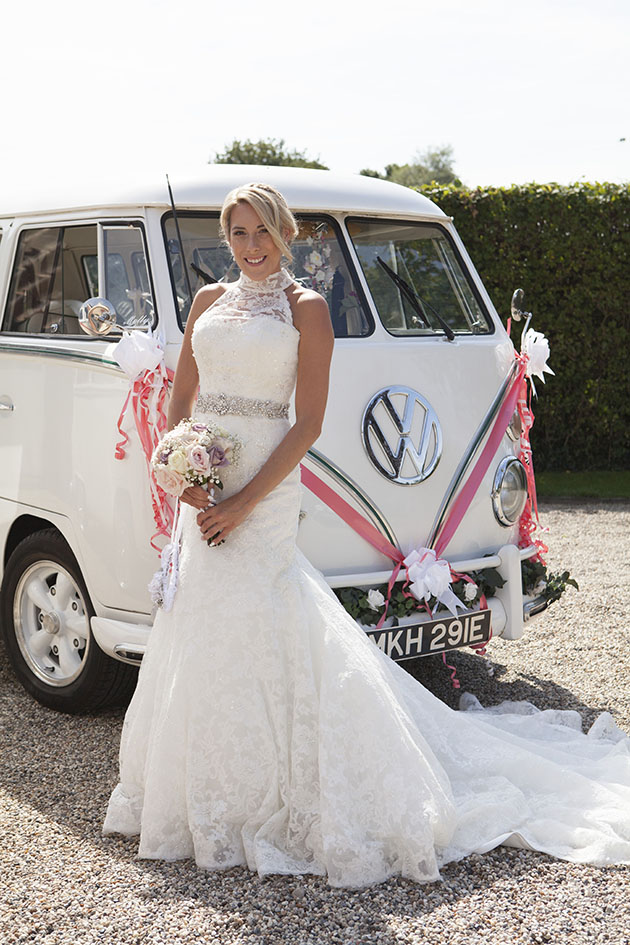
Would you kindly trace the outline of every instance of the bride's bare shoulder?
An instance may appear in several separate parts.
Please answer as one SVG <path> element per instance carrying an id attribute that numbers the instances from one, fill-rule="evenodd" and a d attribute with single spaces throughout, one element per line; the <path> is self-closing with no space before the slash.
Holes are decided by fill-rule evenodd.
<path id="1" fill-rule="evenodd" d="M 206 308 L 210 306 L 222 296 L 229 286 L 225 283 L 212 283 L 201 287 L 195 295 L 194 301 L 202 303 Z"/>
<path id="2" fill-rule="evenodd" d="M 204 312 L 214 304 L 226 291 L 228 286 L 224 283 L 215 283 L 202 286 L 195 294 L 189 315 L 188 321 L 192 323 Z"/>
<path id="3" fill-rule="evenodd" d="M 294 325 L 300 331 L 307 325 L 320 322 L 330 324 L 330 318 L 328 306 L 326 300 L 317 292 L 294 283 L 289 290 L 289 300 L 292 311 Z"/>

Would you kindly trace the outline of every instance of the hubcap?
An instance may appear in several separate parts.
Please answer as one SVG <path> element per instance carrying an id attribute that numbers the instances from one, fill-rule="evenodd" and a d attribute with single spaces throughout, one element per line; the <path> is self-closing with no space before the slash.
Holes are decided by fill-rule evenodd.
<path id="1" fill-rule="evenodd" d="M 22 654 L 30 670 L 41 680 L 50 685 L 60 687 L 69 685 L 80 675 L 88 654 L 90 643 L 89 615 L 81 591 L 67 570 L 53 561 L 40 561 L 28 568 L 21 577 L 16 590 L 14 601 L 14 622 L 16 638 Z"/>
<path id="2" fill-rule="evenodd" d="M 61 625 L 58 615 L 54 613 L 49 613 L 42 616 L 41 623 L 43 630 L 51 634 L 58 633 Z"/>

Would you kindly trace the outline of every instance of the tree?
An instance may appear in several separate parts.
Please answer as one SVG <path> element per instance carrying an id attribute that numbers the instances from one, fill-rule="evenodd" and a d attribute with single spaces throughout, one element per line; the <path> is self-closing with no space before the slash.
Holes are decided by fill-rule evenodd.
<path id="1" fill-rule="evenodd" d="M 395 182 L 410 187 L 423 187 L 432 183 L 461 185 L 461 181 L 457 176 L 455 172 L 452 146 L 447 145 L 438 148 L 430 147 L 422 152 L 417 152 L 413 162 L 401 165 L 397 164 L 387 165 L 383 173 L 370 169 L 364 169 L 360 171 L 360 175 L 374 177 Z"/>
<path id="2" fill-rule="evenodd" d="M 230 145 L 226 146 L 225 150 L 216 154 L 210 163 L 227 164 L 243 164 L 304 167 L 322 169 L 328 169 L 328 167 L 317 160 L 310 159 L 304 151 L 287 150 L 284 139 L 261 139 L 257 141 L 246 140 L 241 142 L 235 138 Z"/>

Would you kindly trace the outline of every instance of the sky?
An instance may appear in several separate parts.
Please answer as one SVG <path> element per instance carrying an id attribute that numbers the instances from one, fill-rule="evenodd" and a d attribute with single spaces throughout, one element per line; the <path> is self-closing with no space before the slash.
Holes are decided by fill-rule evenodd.
<path id="1" fill-rule="evenodd" d="M 392 0 L 381 2 L 266 0 L 109 0 L 105 3 L 70 0 L 31 0 L 3 13 L 2 82 L 0 89 L 0 166 L 4 188 L 28 186 L 35 179 L 68 185 L 82 178 L 134 176 L 201 167 L 233 140 L 275 138 L 321 161 L 335 171 L 354 173 L 366 167 L 382 170 L 387 163 L 407 163 L 426 148 L 452 145 L 456 172 L 468 186 L 536 182 L 626 181 L 630 180 L 630 1 L 618 0 L 527 0 L 526 4 L 497 0 Z"/>

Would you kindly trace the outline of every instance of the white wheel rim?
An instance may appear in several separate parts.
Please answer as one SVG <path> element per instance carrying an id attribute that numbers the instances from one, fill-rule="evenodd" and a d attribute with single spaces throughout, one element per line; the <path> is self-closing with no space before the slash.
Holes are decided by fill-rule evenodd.
<path id="1" fill-rule="evenodd" d="M 16 639 L 23 657 L 29 668 L 38 679 L 51 686 L 62 687 L 70 685 L 82 672 L 88 655 L 90 644 L 90 628 L 89 617 L 83 596 L 75 580 L 65 568 L 52 561 L 39 561 L 26 570 L 20 579 L 15 593 L 13 613 Z"/>

